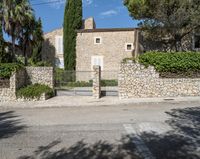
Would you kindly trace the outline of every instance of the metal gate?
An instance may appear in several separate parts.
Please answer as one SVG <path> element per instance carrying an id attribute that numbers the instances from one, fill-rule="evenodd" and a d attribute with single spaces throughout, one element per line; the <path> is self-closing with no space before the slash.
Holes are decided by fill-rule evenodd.
<path id="1" fill-rule="evenodd" d="M 92 78 L 93 72 L 91 71 L 66 71 L 59 69 L 56 71 L 56 75 L 55 79 L 56 83 L 55 82 L 56 87 L 56 91 L 58 96 L 76 96 L 74 95 L 83 96 L 92 96 Z"/>
<path id="2" fill-rule="evenodd" d="M 55 85 L 56 91 L 58 96 L 92 96 L 93 94 L 92 89 L 93 91 L 92 85 L 93 87 L 93 80 L 92 80 L 94 72 L 92 71 L 65 71 L 61 69 L 57 69 L 56 73 L 55 74 L 55 81 L 56 81 Z M 101 92 L 102 96 L 118 96 L 118 71 L 101 71 Z"/>

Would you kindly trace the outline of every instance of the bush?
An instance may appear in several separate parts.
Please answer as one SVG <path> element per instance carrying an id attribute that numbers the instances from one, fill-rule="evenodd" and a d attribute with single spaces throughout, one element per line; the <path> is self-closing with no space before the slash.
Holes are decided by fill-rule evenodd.
<path id="1" fill-rule="evenodd" d="M 101 86 L 105 87 L 106 86 L 118 86 L 118 81 L 116 80 L 101 80 Z"/>
<path id="2" fill-rule="evenodd" d="M 83 81 L 78 81 L 76 82 L 68 82 L 66 86 L 69 87 L 92 87 L 93 84 L 92 81 L 87 82 Z"/>
<path id="3" fill-rule="evenodd" d="M 147 67 L 150 65 L 154 66 L 156 70 L 162 74 L 165 74 L 170 73 L 179 75 L 190 76 L 195 75 L 195 74 L 200 72 L 200 53 L 194 52 L 184 52 L 172 53 L 154 52 L 149 52 L 144 54 L 139 57 L 139 62 Z"/>
<path id="4" fill-rule="evenodd" d="M 39 67 L 52 67 L 52 66 L 49 62 L 45 61 L 35 62 L 33 62 L 33 59 L 29 59 L 28 62 L 28 66 Z"/>
<path id="5" fill-rule="evenodd" d="M 26 99 L 33 99 L 38 98 L 36 99 L 40 98 L 43 93 L 44 93 L 50 96 L 53 96 L 53 89 L 52 89 L 49 87 L 45 85 L 37 84 L 33 84 L 35 85 L 30 85 L 26 87 L 22 88 L 17 91 L 17 97 L 25 98 Z"/>
<path id="6" fill-rule="evenodd" d="M 10 78 L 13 72 L 17 72 L 19 70 L 23 68 L 23 65 L 15 63 L 0 63 L 0 78 L 6 79 Z"/>

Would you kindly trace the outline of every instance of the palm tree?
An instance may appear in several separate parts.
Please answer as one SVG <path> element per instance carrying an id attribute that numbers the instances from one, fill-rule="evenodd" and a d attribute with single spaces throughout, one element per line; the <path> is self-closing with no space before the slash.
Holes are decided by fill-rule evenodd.
<path id="1" fill-rule="evenodd" d="M 23 52 L 24 60 L 24 64 L 27 65 L 28 63 L 28 59 L 27 48 L 29 48 L 29 52 L 30 51 L 33 44 L 33 34 L 34 26 L 33 28 L 35 21 L 34 23 L 34 19 L 31 21 L 27 21 L 25 24 L 24 22 L 23 29 L 21 29 L 18 39 L 19 41 L 19 45 L 20 45 Z"/>
<path id="2" fill-rule="evenodd" d="M 15 43 L 23 27 L 23 25 L 33 17 L 33 11 L 28 0 L 4 0 L 2 6 L 3 4 L 2 10 L 3 16 L 2 21 L 3 19 L 3 26 L 4 30 L 12 39 L 12 54 L 11 54 L 15 61 Z"/>

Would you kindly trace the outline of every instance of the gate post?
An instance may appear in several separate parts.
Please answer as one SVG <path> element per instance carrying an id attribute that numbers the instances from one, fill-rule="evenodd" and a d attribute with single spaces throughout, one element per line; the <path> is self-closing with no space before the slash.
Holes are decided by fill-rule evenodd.
<path id="1" fill-rule="evenodd" d="M 100 99 L 101 97 L 101 67 L 96 65 L 94 66 L 93 67 L 93 97 L 96 99 Z"/>

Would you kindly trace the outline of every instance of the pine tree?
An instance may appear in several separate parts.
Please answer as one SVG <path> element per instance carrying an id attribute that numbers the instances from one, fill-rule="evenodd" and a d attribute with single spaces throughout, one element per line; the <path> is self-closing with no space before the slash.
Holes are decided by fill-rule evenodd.
<path id="1" fill-rule="evenodd" d="M 74 70 L 76 66 L 76 39 L 77 35 L 76 30 L 81 28 L 82 24 L 82 0 L 68 0 L 66 4 L 64 16 L 63 36 L 64 54 L 64 58 L 65 70 Z"/>

